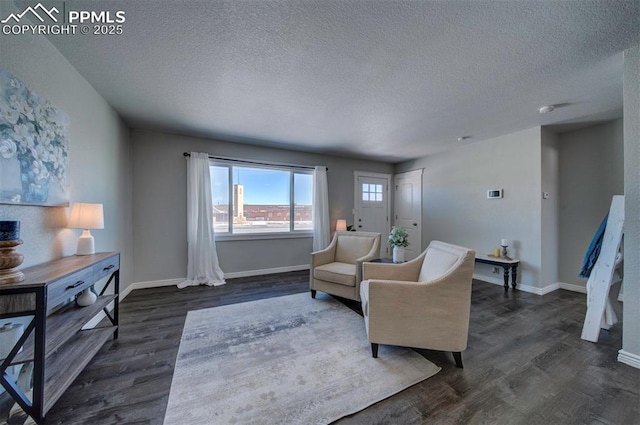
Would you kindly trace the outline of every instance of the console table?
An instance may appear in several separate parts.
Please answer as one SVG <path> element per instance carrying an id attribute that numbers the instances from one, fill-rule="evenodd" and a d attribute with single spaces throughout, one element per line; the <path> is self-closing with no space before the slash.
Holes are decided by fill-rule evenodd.
<path id="1" fill-rule="evenodd" d="M 31 318 L 24 328 L 24 332 L 7 357 L 0 365 L 0 384 L 22 408 L 29 415 L 39 424 L 44 423 L 46 414 L 98 351 L 110 337 L 117 338 L 120 256 L 116 251 L 83 256 L 68 257 L 24 269 L 25 280 L 18 283 L 0 284 L 0 320 L 21 317 Z M 33 394 L 31 401 L 7 372 L 8 367 L 15 365 L 26 365 L 33 362 Z M 73 300 L 77 295 L 104 277 L 109 277 L 96 302 L 88 307 L 78 307 Z M 81 329 L 85 325 L 103 310 L 112 325 L 86 330 Z M 114 294 L 105 295 L 106 289 L 112 285 Z M 113 312 L 107 307 L 113 302 Z"/>
<path id="2" fill-rule="evenodd" d="M 520 261 L 516 259 L 479 254 L 476 254 L 475 262 L 480 263 L 488 264 L 496 266 L 502 267 L 504 271 L 504 290 L 508 292 L 509 282 L 509 272 L 511 272 L 512 282 L 512 288 L 516 290 L 517 269 L 520 263 Z"/>

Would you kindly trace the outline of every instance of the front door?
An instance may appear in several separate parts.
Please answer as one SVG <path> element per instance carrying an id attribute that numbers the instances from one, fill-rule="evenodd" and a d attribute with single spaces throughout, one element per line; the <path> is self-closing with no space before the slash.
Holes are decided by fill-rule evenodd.
<path id="1" fill-rule="evenodd" d="M 389 193 L 390 175 L 356 172 L 355 175 L 355 226 L 357 231 L 377 232 L 381 234 L 381 257 L 390 257 L 390 252 L 386 243 L 389 231 L 389 210 L 390 206 Z"/>
<path id="2" fill-rule="evenodd" d="M 408 240 L 410 244 L 405 250 L 405 260 L 410 260 L 416 258 L 422 251 L 422 231 L 421 227 L 422 217 L 422 169 L 410 172 L 399 174 L 394 177 L 394 226 L 403 227 L 407 230 L 409 236 Z"/>

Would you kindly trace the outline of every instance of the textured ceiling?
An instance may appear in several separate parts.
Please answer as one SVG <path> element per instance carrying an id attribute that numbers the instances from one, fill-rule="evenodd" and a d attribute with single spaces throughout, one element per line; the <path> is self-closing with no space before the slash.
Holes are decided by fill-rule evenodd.
<path id="1" fill-rule="evenodd" d="M 138 0 L 84 2 L 66 1 L 66 9 L 125 10 L 126 18 L 123 35 L 49 36 L 52 43 L 133 127 L 319 152 L 379 159 L 394 162 L 540 125 L 598 121 L 622 116 L 622 51 L 640 41 L 640 1 L 576 1 L 292 1 L 160 1 Z M 551 114 L 539 115 L 537 108 L 548 103 L 560 106 Z M 462 143 L 456 140 L 461 136 L 472 136 Z"/>

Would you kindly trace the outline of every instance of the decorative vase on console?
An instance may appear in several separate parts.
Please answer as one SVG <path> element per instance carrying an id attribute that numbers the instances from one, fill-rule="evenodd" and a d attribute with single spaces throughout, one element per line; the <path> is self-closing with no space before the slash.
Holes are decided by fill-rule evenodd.
<path id="1" fill-rule="evenodd" d="M 400 263 L 405 261 L 405 248 L 409 245 L 408 238 L 408 234 L 406 229 L 402 227 L 398 227 L 394 226 L 391 231 L 388 238 L 388 245 L 393 248 L 393 263 Z"/>
<path id="2" fill-rule="evenodd" d="M 94 304 L 97 299 L 97 295 L 92 291 L 91 286 L 80 293 L 76 299 L 76 302 L 78 306 L 85 307 Z"/>

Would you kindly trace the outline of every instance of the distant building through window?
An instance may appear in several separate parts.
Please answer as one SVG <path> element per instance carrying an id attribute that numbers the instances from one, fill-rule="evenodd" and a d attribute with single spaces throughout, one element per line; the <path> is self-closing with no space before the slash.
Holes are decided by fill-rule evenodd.
<path id="1" fill-rule="evenodd" d="M 221 234 L 289 233 L 294 232 L 311 232 L 313 228 L 312 217 L 313 170 L 303 169 L 287 169 L 265 166 L 239 166 L 212 160 L 211 173 L 213 209 L 213 221 L 215 232 Z"/>

